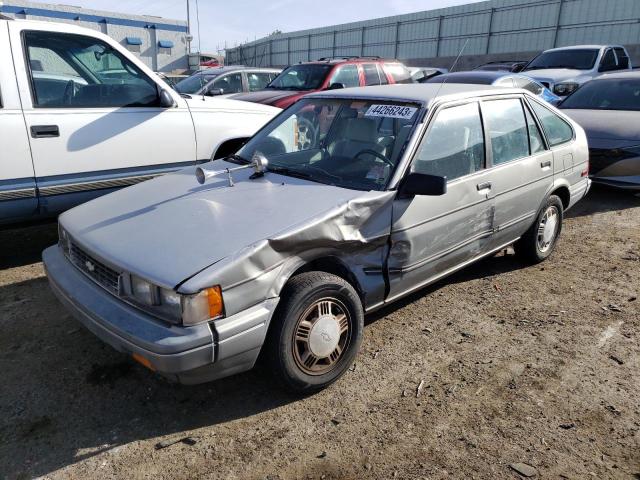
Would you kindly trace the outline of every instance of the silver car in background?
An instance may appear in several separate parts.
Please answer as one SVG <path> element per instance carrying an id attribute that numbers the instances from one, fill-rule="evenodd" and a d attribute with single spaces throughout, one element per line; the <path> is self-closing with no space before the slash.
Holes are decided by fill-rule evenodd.
<path id="1" fill-rule="evenodd" d="M 533 263 L 547 259 L 559 239 L 564 212 L 585 196 L 589 188 L 587 143 L 584 131 L 564 114 L 524 90 L 452 84 L 428 85 L 413 84 L 334 90 L 307 95 L 269 123 L 231 157 L 167 175 L 100 198 L 62 214 L 59 219 L 60 241 L 42 254 L 52 289 L 73 314 L 100 338 L 155 371 L 184 383 L 200 383 L 253 368 L 260 354 L 272 374 L 287 388 L 299 392 L 317 391 L 339 378 L 352 365 L 362 340 L 365 315 L 514 243 L 518 256 Z M 301 141 L 298 118 L 312 119 L 313 141 Z"/>
<path id="2" fill-rule="evenodd" d="M 197 72 L 186 78 L 176 83 L 173 87 L 178 93 L 189 95 L 222 96 L 245 92 L 253 92 L 263 90 L 282 70 L 275 68 L 261 68 L 232 65 L 208 68 Z"/>

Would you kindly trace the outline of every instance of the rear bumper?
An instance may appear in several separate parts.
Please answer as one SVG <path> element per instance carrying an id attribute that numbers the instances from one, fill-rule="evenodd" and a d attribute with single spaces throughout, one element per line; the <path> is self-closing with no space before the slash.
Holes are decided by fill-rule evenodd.
<path id="1" fill-rule="evenodd" d="M 117 350 L 131 355 L 136 354 L 146 359 L 156 372 L 179 382 L 189 384 L 201 383 L 244 371 L 253 367 L 265 338 L 269 321 L 279 299 L 270 299 L 230 317 L 213 322 L 190 327 L 180 327 L 167 324 L 123 302 L 95 283 L 76 268 L 65 258 L 58 245 L 47 248 L 43 253 L 43 262 L 53 292 L 78 321 L 97 336 Z"/>
<path id="2" fill-rule="evenodd" d="M 592 183 L 590 179 L 585 177 L 570 187 L 570 203 L 566 210 L 567 210 L 577 203 L 577 202 L 585 197 L 590 189 Z"/>

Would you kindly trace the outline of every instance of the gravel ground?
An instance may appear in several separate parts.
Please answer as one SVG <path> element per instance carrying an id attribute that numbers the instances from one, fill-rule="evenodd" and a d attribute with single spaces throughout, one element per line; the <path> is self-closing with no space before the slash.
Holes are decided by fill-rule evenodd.
<path id="1" fill-rule="evenodd" d="M 363 346 L 354 368 L 334 386 L 309 398 L 295 398 L 276 390 L 261 370 L 192 388 L 169 384 L 105 345 L 74 322 L 50 292 L 39 257 L 41 249 L 56 241 L 56 224 L 0 231 L 0 308 L 0 478 L 209 478 L 213 479 L 520 478 L 513 468 L 540 478 L 640 478 L 640 198 L 629 193 L 595 188 L 568 216 L 557 251 L 545 264 L 526 268 L 507 253 L 487 259 L 367 319 Z"/>

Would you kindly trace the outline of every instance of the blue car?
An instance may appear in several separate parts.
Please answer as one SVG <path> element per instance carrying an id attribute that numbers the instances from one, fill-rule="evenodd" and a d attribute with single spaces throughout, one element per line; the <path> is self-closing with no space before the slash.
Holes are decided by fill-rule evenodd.
<path id="1" fill-rule="evenodd" d="M 466 71 L 443 74 L 429 79 L 424 83 L 444 83 L 469 84 L 480 84 L 497 86 L 522 88 L 536 95 L 552 105 L 556 105 L 560 102 L 561 98 L 537 81 L 527 76 L 505 71 Z"/>

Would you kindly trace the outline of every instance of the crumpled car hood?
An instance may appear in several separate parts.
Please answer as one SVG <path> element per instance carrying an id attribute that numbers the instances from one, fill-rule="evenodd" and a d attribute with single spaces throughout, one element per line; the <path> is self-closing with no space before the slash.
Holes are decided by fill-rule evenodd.
<path id="1" fill-rule="evenodd" d="M 640 130 L 638 126 L 640 123 L 640 113 L 633 111 L 603 110 L 571 109 L 562 109 L 563 112 L 578 123 L 586 132 L 590 148 L 623 148 L 640 144 Z"/>
<path id="2" fill-rule="evenodd" d="M 194 166 L 101 197 L 61 214 L 59 221 L 76 243 L 98 258 L 145 278 L 163 287 L 172 288 L 214 263 L 255 242 L 293 229 L 312 218 L 320 216 L 366 193 L 268 173 L 263 178 L 250 180 L 251 168 L 234 173 L 235 187 L 229 187 L 226 175 L 212 178 L 203 185 L 198 184 L 194 175 Z M 239 166 L 220 160 L 207 164 L 207 169 L 220 169 Z"/>

